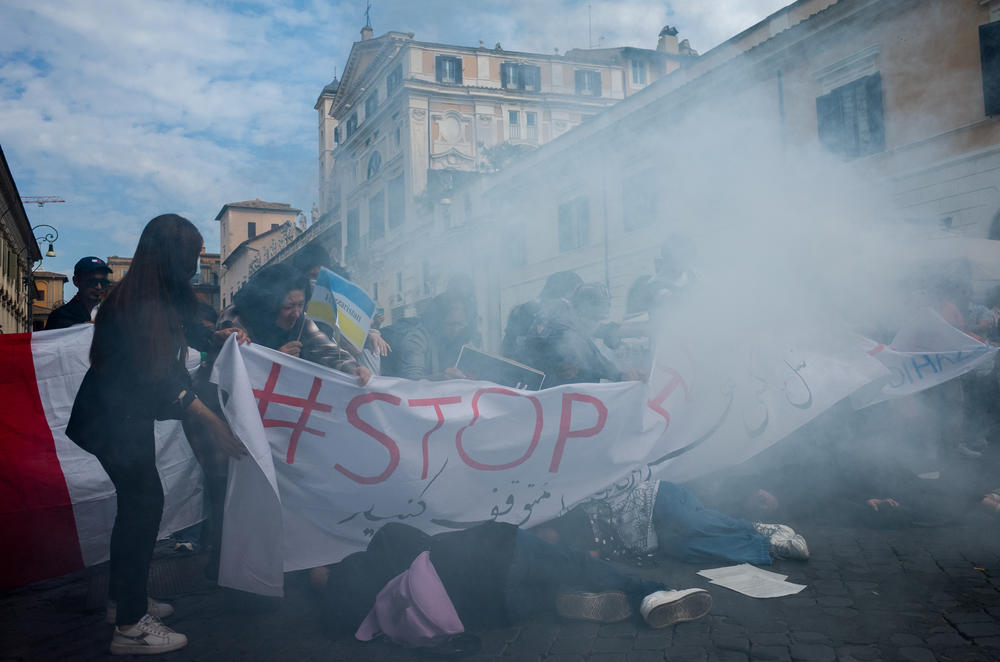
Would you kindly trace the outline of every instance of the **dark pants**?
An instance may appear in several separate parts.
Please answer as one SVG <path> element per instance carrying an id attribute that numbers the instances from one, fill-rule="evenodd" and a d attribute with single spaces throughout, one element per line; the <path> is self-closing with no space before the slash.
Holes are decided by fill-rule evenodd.
<path id="1" fill-rule="evenodd" d="M 653 510 L 653 523 L 661 551 L 684 562 L 695 563 L 725 561 L 767 565 L 773 563 L 769 553 L 770 545 L 768 538 L 758 533 L 750 522 L 705 507 L 699 499 L 687 489 L 668 482 L 660 482 Z"/>
<path id="2" fill-rule="evenodd" d="M 553 610 L 558 593 L 573 591 L 596 592 L 618 590 L 625 592 L 636 611 L 645 596 L 656 591 L 668 589 L 666 585 L 623 572 L 607 562 L 561 544 L 551 544 L 526 531 L 517 530 L 513 558 L 508 571 L 505 598 L 507 612 L 511 621 L 523 620 L 540 613 Z"/>
<path id="3" fill-rule="evenodd" d="M 153 431 L 153 421 L 127 418 L 113 425 L 105 442 L 94 448 L 87 448 L 98 458 L 117 490 L 117 511 L 111 538 L 109 597 L 117 602 L 117 625 L 129 625 L 138 622 L 147 611 L 147 588 L 149 569 L 162 515 L 164 503 L 163 488 L 155 465 L 155 441 Z"/>

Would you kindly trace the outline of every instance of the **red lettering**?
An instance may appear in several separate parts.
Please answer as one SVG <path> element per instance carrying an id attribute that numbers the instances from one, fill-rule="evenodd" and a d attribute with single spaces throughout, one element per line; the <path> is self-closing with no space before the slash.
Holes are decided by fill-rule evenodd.
<path id="1" fill-rule="evenodd" d="M 604 403 L 595 397 L 577 393 L 564 393 L 563 398 L 559 432 L 549 469 L 552 474 L 558 472 L 566 441 L 570 438 L 583 438 L 597 435 L 605 427 L 608 411 Z M 570 430 L 573 402 L 586 402 L 594 406 L 597 412 L 598 420 L 593 426 L 579 430 Z"/>
<path id="2" fill-rule="evenodd" d="M 356 428 L 364 432 L 375 439 L 389 451 L 389 461 L 385 470 L 379 475 L 372 477 L 361 476 L 350 471 L 338 463 L 334 468 L 350 479 L 361 484 L 376 484 L 385 480 L 393 473 L 400 460 L 400 450 L 394 440 L 360 418 L 357 410 L 363 405 L 375 401 L 384 401 L 396 406 L 401 404 L 401 398 L 385 393 L 372 392 L 356 396 L 348 404 L 346 410 L 347 420 Z"/>
<path id="3" fill-rule="evenodd" d="M 320 378 L 314 378 L 308 398 L 301 398 L 279 393 L 275 391 L 281 368 L 279 364 L 273 363 L 264 390 L 254 389 L 254 394 L 258 399 L 258 406 L 263 426 L 267 428 L 276 428 L 283 427 L 292 429 L 289 438 L 289 445 L 286 455 L 286 463 L 293 465 L 299 439 L 304 431 L 320 437 L 326 436 L 324 431 L 308 427 L 308 421 L 312 411 L 331 412 L 333 407 L 318 402 L 317 398 L 322 385 Z M 302 407 L 302 412 L 297 421 L 293 422 L 265 418 L 270 403 L 276 403 L 294 407 Z"/>
<path id="4" fill-rule="evenodd" d="M 469 424 L 460 429 L 456 436 L 456 446 L 461 459 L 469 466 L 475 469 L 490 471 L 495 471 L 507 469 L 520 465 L 530 457 L 538 445 L 543 425 L 543 414 L 540 402 L 535 396 L 529 396 L 504 388 L 495 387 L 480 389 L 474 394 L 472 401 L 473 417 Z M 514 461 L 498 465 L 492 465 L 481 463 L 471 458 L 464 448 L 462 442 L 462 436 L 464 432 L 475 424 L 479 417 L 478 403 L 480 398 L 483 394 L 496 394 L 527 398 L 534 406 L 536 418 L 532 440 L 525 454 Z"/>
<path id="5" fill-rule="evenodd" d="M 433 406 L 437 417 L 437 424 L 428 431 L 422 438 L 422 465 L 421 480 L 426 479 L 428 474 L 429 456 L 429 438 L 431 434 L 441 428 L 444 422 L 444 416 L 441 406 L 451 404 L 457 404 L 461 402 L 461 396 L 449 396 L 445 397 L 416 399 L 407 400 L 410 407 Z"/>
<path id="6" fill-rule="evenodd" d="M 669 412 L 661 406 L 664 402 L 676 389 L 678 385 L 682 386 L 684 391 L 686 401 L 691 401 L 691 395 L 686 384 L 679 374 L 671 368 L 660 365 L 658 369 L 673 375 L 671 379 L 657 395 L 657 396 L 647 402 L 650 409 L 659 414 L 666 420 L 666 427 L 669 427 L 671 418 Z"/>

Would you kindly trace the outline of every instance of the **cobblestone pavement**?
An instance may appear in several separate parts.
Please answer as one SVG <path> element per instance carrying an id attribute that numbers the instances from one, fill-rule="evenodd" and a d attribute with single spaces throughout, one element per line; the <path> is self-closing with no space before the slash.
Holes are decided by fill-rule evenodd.
<path id="1" fill-rule="evenodd" d="M 637 571 L 678 587 L 705 587 L 714 597 L 714 606 L 707 618 L 656 631 L 634 621 L 608 625 L 562 622 L 556 616 L 504 629 L 480 632 L 481 651 L 467 660 L 624 661 L 707 661 L 784 660 L 862 662 L 906 660 L 914 662 L 1000 660 L 1000 517 L 975 510 L 955 524 L 930 528 L 876 529 L 829 523 L 816 516 L 809 522 L 790 521 L 809 541 L 812 558 L 807 562 L 780 561 L 770 568 L 808 587 L 795 596 L 760 601 L 711 584 L 695 574 L 699 566 L 662 561 L 659 566 Z M 382 642 L 367 643 L 327 635 L 302 572 L 289 574 L 285 599 L 269 600 L 221 589 L 203 579 L 204 555 L 164 555 L 154 562 L 150 593 L 173 602 L 177 613 L 166 622 L 190 638 L 189 647 L 160 657 L 172 661 L 267 660 L 417 660 L 429 657 Z M 0 660 L 106 660 L 112 627 L 104 623 L 105 565 L 0 594 Z M 1000 444 L 995 444 L 977 471 L 984 486 L 1000 484 Z"/>

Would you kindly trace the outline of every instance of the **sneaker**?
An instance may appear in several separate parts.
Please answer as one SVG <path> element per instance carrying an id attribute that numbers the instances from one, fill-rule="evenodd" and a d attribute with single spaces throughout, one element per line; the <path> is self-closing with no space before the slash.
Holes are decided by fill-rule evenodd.
<path id="1" fill-rule="evenodd" d="M 702 617 L 708 613 L 712 605 L 712 597 L 706 590 L 694 589 L 657 591 L 645 597 L 642 602 L 640 608 L 641 615 L 651 628 L 661 628 L 681 622 L 694 620 Z"/>
<path id="2" fill-rule="evenodd" d="M 751 522 L 756 532 L 766 537 L 770 537 L 776 535 L 783 537 L 795 536 L 794 530 L 789 526 L 782 524 L 776 524 L 757 522 Z"/>
<path id="3" fill-rule="evenodd" d="M 771 556 L 777 559 L 785 559 L 805 561 L 809 559 L 809 551 L 805 538 L 798 534 L 791 536 L 785 536 L 775 535 L 770 538 L 770 552 Z"/>
<path id="4" fill-rule="evenodd" d="M 137 624 L 124 631 L 116 627 L 110 647 L 110 654 L 115 655 L 129 655 L 160 654 L 180 649 L 187 645 L 188 641 L 186 636 L 175 632 L 151 615 L 145 614 Z"/>
<path id="5" fill-rule="evenodd" d="M 625 593 L 621 591 L 606 591 L 597 593 L 579 592 L 565 593 L 558 596 L 556 603 L 557 614 L 565 618 L 575 620 L 583 620 L 604 623 L 611 623 L 621 621 L 632 615 L 632 609 Z"/>
<path id="6" fill-rule="evenodd" d="M 147 603 L 147 613 L 155 618 L 160 619 L 170 616 L 174 613 L 174 608 L 169 603 L 155 602 L 152 598 L 148 598 Z M 116 621 L 117 611 L 117 602 L 109 599 L 106 609 L 106 623 L 114 625 Z"/>

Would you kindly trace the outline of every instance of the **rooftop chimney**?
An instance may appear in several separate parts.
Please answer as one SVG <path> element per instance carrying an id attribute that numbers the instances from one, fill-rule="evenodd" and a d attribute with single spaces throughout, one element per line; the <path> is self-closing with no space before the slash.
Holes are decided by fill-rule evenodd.
<path id="1" fill-rule="evenodd" d="M 678 40 L 677 38 L 678 30 L 674 27 L 668 25 L 663 27 L 660 31 L 656 51 L 675 54 L 679 52 Z"/>
<path id="2" fill-rule="evenodd" d="M 361 30 L 361 37 L 362 41 L 368 40 L 372 39 L 373 35 L 373 28 L 369 25 L 365 25 Z"/>

